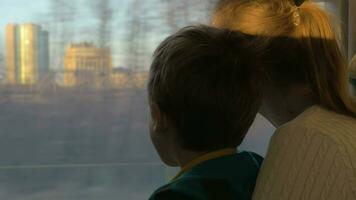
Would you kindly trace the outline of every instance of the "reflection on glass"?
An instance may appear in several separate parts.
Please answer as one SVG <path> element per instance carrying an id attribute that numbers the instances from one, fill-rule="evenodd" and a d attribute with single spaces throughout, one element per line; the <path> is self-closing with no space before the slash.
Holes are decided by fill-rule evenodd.
<path id="1" fill-rule="evenodd" d="M 96 200 L 99 196 L 106 199 L 111 199 L 119 197 L 126 198 L 138 195 L 136 199 L 141 199 L 146 196 L 159 184 L 164 181 L 164 168 L 156 156 L 150 143 L 146 129 L 147 120 L 146 115 L 146 94 L 141 88 L 107 89 L 96 89 L 86 88 L 70 89 L 57 87 L 53 89 L 47 88 L 40 90 L 32 88 L 14 87 L 7 86 L 1 89 L 2 95 L 0 110 L 2 114 L 0 118 L 1 135 L 0 146 L 0 182 L 1 186 L 0 195 L 1 199 L 36 199 L 40 198 L 63 199 L 78 199 L 78 197 Z"/>
<path id="2" fill-rule="evenodd" d="M 147 130 L 147 103 L 145 87 L 147 79 L 147 71 L 153 50 L 160 41 L 170 33 L 185 25 L 208 22 L 209 13 L 215 2 L 202 0 L 40 0 L 29 3 L 24 0 L 13 0 L 8 2 L 4 2 L 0 8 L 3 17 L 0 22 L 0 34 L 1 38 L 0 61 L 0 199 L 28 200 L 47 199 L 57 200 L 62 199 L 72 200 L 85 199 L 146 199 L 152 191 L 165 181 L 170 173 L 161 163 L 150 142 Z M 260 116 L 241 149 L 255 150 L 264 155 L 273 128 Z"/>

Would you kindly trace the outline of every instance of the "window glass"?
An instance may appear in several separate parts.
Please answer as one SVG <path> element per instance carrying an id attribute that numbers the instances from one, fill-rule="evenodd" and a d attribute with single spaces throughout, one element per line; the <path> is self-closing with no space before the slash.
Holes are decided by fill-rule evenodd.
<path id="1" fill-rule="evenodd" d="M 206 21 L 211 5 L 209 1 L 167 0 L 40 0 L 30 2 L 22 0 L 3 1 L 0 10 L 2 16 L 0 23 L 0 143 L 0 199 L 28 200 L 47 199 L 57 200 L 62 199 L 74 200 L 85 199 L 146 199 L 155 189 L 166 181 L 170 171 L 160 161 L 149 139 L 147 128 L 147 103 L 145 85 L 152 52 L 159 42 L 169 34 L 184 25 Z"/>
<path id="2" fill-rule="evenodd" d="M 33 1 L 20 0 L 3 1 L 0 10 L 2 16 L 0 23 L 0 184 L 0 199 L 27 200 L 49 199 L 53 200 L 130 199 L 147 199 L 154 189 L 163 184 L 175 170 L 166 168 L 159 159 L 150 141 L 147 128 L 147 101 L 145 87 L 152 52 L 161 40 L 174 31 L 186 25 L 208 22 L 208 17 L 215 1 L 199 0 L 40 0 Z M 240 150 L 251 150 L 264 155 L 266 151 L 269 139 L 274 129 L 263 117 L 258 116 Z"/>

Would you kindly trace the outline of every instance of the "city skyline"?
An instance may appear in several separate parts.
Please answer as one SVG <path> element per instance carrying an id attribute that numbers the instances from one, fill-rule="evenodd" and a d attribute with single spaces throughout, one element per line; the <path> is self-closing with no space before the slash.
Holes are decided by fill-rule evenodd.
<path id="1" fill-rule="evenodd" d="M 39 24 L 53 34 L 50 39 L 51 47 L 50 51 L 53 58 L 50 67 L 55 70 L 59 70 L 61 65 L 59 60 L 58 51 L 55 50 L 61 42 L 59 37 L 61 35 L 55 32 L 56 26 L 60 24 L 54 20 L 55 17 L 51 7 L 52 0 L 40 0 L 25 7 L 23 5 L 29 4 L 23 0 L 13 0 L 0 8 L 0 12 L 4 15 L 0 21 L 0 34 L 1 38 L 5 37 L 4 29 L 5 29 L 7 23 L 34 23 Z M 111 45 L 113 62 L 113 66 L 122 67 L 129 67 L 128 61 L 130 56 L 129 49 L 130 42 L 127 38 L 130 33 L 128 33 L 128 25 L 130 24 L 131 18 L 127 11 L 130 7 L 131 1 L 127 0 L 121 0 L 119 5 L 114 1 L 112 1 L 113 12 L 112 21 L 110 26 L 110 30 L 113 36 L 110 43 Z M 68 16 L 68 18 L 72 18 L 70 22 L 64 22 L 69 25 L 69 29 L 70 33 L 67 39 L 66 46 L 71 43 L 88 42 L 92 42 L 97 46 L 99 42 L 95 30 L 97 27 L 98 20 L 88 4 L 86 0 L 71 0 L 71 6 L 76 8 L 72 16 Z M 145 54 L 143 61 L 142 68 L 148 68 L 150 53 L 163 37 L 158 34 L 151 34 L 144 43 L 149 48 L 145 50 Z M 149 0 L 149 3 L 145 1 L 143 7 L 152 7 L 160 4 L 155 4 L 160 0 Z M 5 48 L 0 48 L 0 53 L 4 53 Z M 159 17 L 155 16 L 154 18 L 160 19 Z M 5 45 L 2 39 L 3 46 Z M 53 54 L 58 54 L 57 57 Z M 65 49 L 67 46 L 61 48 Z M 150 10 L 145 8 L 141 9 Z M 162 35 L 164 36 L 169 33 Z"/>
<path id="2" fill-rule="evenodd" d="M 6 70 L 6 83 L 12 85 L 34 85 L 38 83 L 47 85 L 56 84 L 59 86 L 70 87 L 80 86 L 98 88 L 96 89 L 109 87 L 124 88 L 136 87 L 143 88 L 147 79 L 147 72 L 138 70 L 121 70 L 113 67 L 112 56 L 110 48 L 98 48 L 95 44 L 88 42 L 72 43 L 66 44 L 65 52 L 62 58 L 63 66 L 60 72 L 54 72 L 50 70 L 49 57 L 49 32 L 45 30 L 39 25 L 32 23 L 26 24 L 7 24 L 5 40 L 6 48 L 5 56 Z M 55 78 L 61 77 L 59 80 Z"/>
<path id="3" fill-rule="evenodd" d="M 33 3 L 29 4 L 24 0 L 14 0 L 6 3 L 0 7 L 0 11 L 3 16 L 0 22 L 0 37 L 4 38 L 4 30 L 7 23 L 25 23 L 32 22 L 40 25 L 51 33 L 50 46 L 51 63 L 50 68 L 56 71 L 63 68 L 63 54 L 67 44 L 83 42 L 92 42 L 98 46 L 103 42 L 100 36 L 108 34 L 109 41 L 105 43 L 110 45 L 112 53 L 113 66 L 127 68 L 138 68 L 147 70 L 151 60 L 152 53 L 158 44 L 167 36 L 178 28 L 184 26 L 191 24 L 203 23 L 207 21 L 207 13 L 211 4 L 206 1 L 201 0 L 193 1 L 189 7 L 184 7 L 183 1 L 177 0 L 168 1 L 158 0 L 126 0 L 112 1 L 108 0 L 109 4 L 110 17 L 105 19 L 100 15 L 106 9 L 94 5 L 96 0 L 39 0 Z M 4 52 L 3 38 L 0 42 L 0 54 Z M 107 31 L 99 31 L 104 23 Z M 59 6 L 66 6 L 64 9 Z"/>

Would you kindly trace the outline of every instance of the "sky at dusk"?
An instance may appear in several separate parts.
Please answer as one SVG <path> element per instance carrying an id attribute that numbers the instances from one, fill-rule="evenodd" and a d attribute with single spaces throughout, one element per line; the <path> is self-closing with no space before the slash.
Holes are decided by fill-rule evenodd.
<path id="1" fill-rule="evenodd" d="M 34 18 L 42 13 L 46 12 L 47 9 L 48 11 L 49 5 L 49 1 L 45 0 L 28 1 L 26 0 L 1 0 L 4 1 L 1 3 L 0 10 L 1 16 L 0 24 L 2 28 L 3 26 L 9 22 L 27 22 L 33 20 L 34 20 Z"/>

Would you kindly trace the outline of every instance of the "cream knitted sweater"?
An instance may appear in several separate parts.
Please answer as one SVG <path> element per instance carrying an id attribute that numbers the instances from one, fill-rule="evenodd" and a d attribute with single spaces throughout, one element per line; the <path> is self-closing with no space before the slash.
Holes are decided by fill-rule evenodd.
<path id="1" fill-rule="evenodd" d="M 294 120 L 277 129 L 271 140 L 268 152 L 257 181 L 253 199 L 256 200 L 356 200 L 356 119 L 331 112 L 318 106 L 314 106 L 306 111 Z"/>

